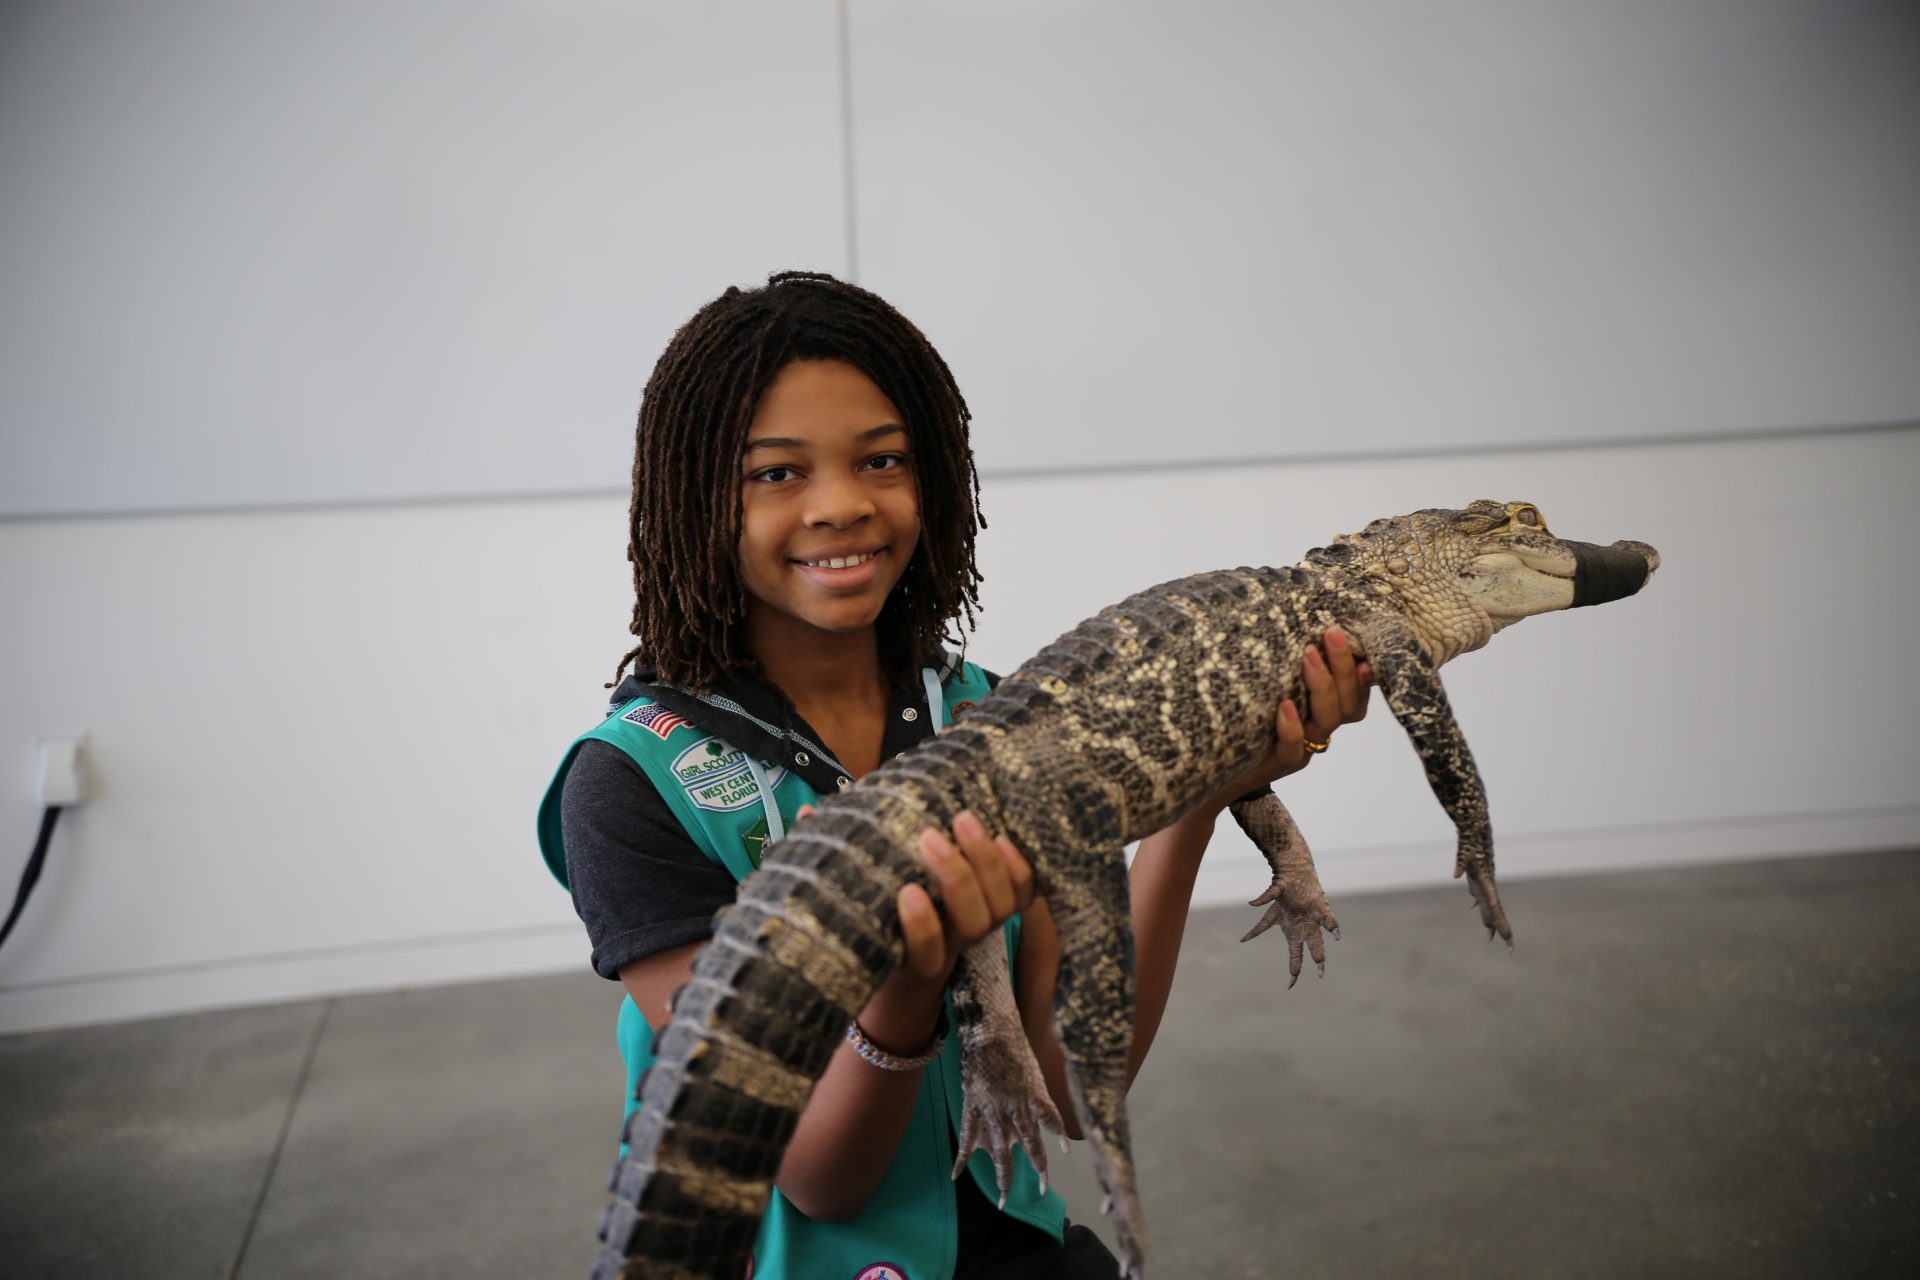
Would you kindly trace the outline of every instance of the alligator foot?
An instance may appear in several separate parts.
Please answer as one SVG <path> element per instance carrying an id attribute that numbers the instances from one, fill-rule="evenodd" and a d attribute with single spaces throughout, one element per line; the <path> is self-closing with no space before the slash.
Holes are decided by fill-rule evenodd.
<path id="1" fill-rule="evenodd" d="M 1000 1204 L 1004 1207 L 1011 1183 L 1014 1146 L 1024 1146 L 1044 1192 L 1048 1184 L 1048 1159 L 1040 1128 L 1059 1134 L 1065 1133 L 1061 1118 L 1049 1096 L 1030 1048 L 1023 1055 L 1017 1048 L 995 1040 L 978 1054 L 965 1052 L 962 1060 L 963 1113 L 953 1177 L 961 1177 L 974 1151 L 984 1150 L 993 1163 Z"/>
<path id="2" fill-rule="evenodd" d="M 1492 941 L 1496 934 L 1512 948 L 1513 934 L 1504 912 L 1491 866 L 1483 866 L 1473 861 L 1464 861 L 1455 871 L 1456 878 L 1464 874 L 1468 881 L 1473 906 L 1477 908 L 1483 925 L 1487 930 L 1488 941 Z"/>
<path id="3" fill-rule="evenodd" d="M 1047 1155 L 1039 1131 L 1042 1126 L 1059 1135 L 1065 1132 L 1020 1019 L 1012 990 L 1003 931 L 996 930 L 964 954 L 954 977 L 953 998 L 962 1044 L 963 1113 L 953 1177 L 960 1177 L 975 1149 L 984 1149 L 993 1163 L 1000 1203 L 1004 1206 L 1011 1185 L 1013 1147 L 1024 1144 L 1044 1192 L 1047 1182 Z"/>
<path id="4" fill-rule="evenodd" d="M 1320 976 L 1324 976 L 1326 959 L 1322 931 L 1339 941 L 1341 929 L 1310 866 L 1304 877 L 1276 877 L 1269 889 L 1251 901 L 1250 906 L 1268 905 L 1265 914 L 1239 941 L 1246 942 L 1278 924 L 1287 940 L 1289 956 L 1289 990 L 1296 983 L 1303 967 L 1303 951 L 1310 952 Z"/>
<path id="5" fill-rule="evenodd" d="M 1230 809 L 1239 825 L 1268 861 L 1273 873 L 1270 887 L 1249 905 L 1269 907 L 1264 916 L 1240 941 L 1246 942 L 1279 923 L 1289 943 L 1289 989 L 1296 983 L 1303 965 L 1303 950 L 1310 951 L 1322 977 L 1325 969 L 1325 953 L 1321 933 L 1323 929 L 1339 940 L 1340 930 L 1321 887 L 1311 853 L 1291 815 L 1270 790 L 1235 802 Z"/>

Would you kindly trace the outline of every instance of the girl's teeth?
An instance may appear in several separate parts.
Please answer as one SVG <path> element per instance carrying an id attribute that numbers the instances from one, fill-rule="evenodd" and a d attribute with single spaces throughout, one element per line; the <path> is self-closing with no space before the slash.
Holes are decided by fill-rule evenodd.
<path id="1" fill-rule="evenodd" d="M 836 569 L 840 569 L 857 566 L 864 563 L 871 558 L 871 554 L 845 557 L 809 562 L 805 562 L 811 567 L 820 567 Z"/>

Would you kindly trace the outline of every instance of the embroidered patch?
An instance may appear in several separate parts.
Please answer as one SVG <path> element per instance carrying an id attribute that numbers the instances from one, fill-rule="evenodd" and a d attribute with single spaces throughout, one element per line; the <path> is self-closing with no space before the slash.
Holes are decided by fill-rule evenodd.
<path id="1" fill-rule="evenodd" d="M 671 763 L 672 772 L 696 807 L 711 812 L 733 812 L 759 802 L 759 788 L 748 765 L 746 753 L 717 738 L 707 738 L 688 747 Z M 776 787 L 786 775 L 785 768 L 775 767 L 767 772 L 769 784 Z"/>
<path id="2" fill-rule="evenodd" d="M 950 710 L 950 720 L 956 720 L 965 713 L 974 709 L 977 704 L 974 700 L 966 699 L 955 703 Z"/>
<path id="3" fill-rule="evenodd" d="M 761 865 L 769 830 L 767 820 L 763 814 L 742 836 L 742 841 L 752 866 L 757 869 Z"/>
<path id="4" fill-rule="evenodd" d="M 854 1280 L 907 1280 L 905 1271 L 891 1263 L 882 1262 L 871 1264 L 855 1274 Z"/>
<path id="5" fill-rule="evenodd" d="M 691 727 L 691 722 L 657 703 L 648 703 L 629 712 L 621 719 L 647 729 L 664 741 L 676 728 Z"/>

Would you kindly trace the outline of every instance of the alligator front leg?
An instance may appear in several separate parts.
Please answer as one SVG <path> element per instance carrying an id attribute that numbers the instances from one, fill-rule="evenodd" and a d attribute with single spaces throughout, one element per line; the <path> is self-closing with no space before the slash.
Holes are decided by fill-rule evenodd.
<path id="1" fill-rule="evenodd" d="M 1012 1155 L 1016 1142 L 1024 1146 L 1045 1191 L 1047 1183 L 1047 1155 L 1039 1128 L 1065 1133 L 1022 1024 L 1011 984 L 1004 929 L 996 929 L 961 956 L 953 983 L 953 1003 L 962 1049 L 963 1115 L 953 1176 L 959 1179 L 975 1149 L 985 1149 L 993 1163 L 1001 1206 L 1005 1205 L 1012 1175 Z"/>
<path id="2" fill-rule="evenodd" d="M 1273 876 L 1271 886 L 1249 905 L 1269 907 L 1261 920 L 1240 939 L 1244 943 L 1279 923 L 1288 942 L 1290 989 L 1296 983 L 1303 967 L 1303 949 L 1310 952 L 1322 977 L 1325 970 L 1325 951 L 1321 933 L 1323 929 L 1338 941 L 1341 932 L 1321 887 L 1311 853 L 1289 812 L 1271 789 L 1235 802 L 1229 807 L 1237 823 L 1270 864 Z"/>
<path id="3" fill-rule="evenodd" d="M 1453 821 L 1459 838 L 1454 877 L 1465 875 L 1490 941 L 1497 934 L 1511 945 L 1513 935 L 1501 904 L 1495 880 L 1492 835 L 1483 783 L 1453 713 L 1433 662 L 1406 625 L 1377 619 L 1352 628 L 1362 640 L 1389 707 L 1412 739 L 1433 792 Z"/>

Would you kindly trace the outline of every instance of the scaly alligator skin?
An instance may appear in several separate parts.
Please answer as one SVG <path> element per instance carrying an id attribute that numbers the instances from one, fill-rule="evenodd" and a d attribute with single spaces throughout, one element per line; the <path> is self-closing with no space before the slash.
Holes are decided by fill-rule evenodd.
<path id="1" fill-rule="evenodd" d="M 776 1170 L 801 1110 L 852 1017 L 904 955 L 893 902 L 903 884 L 931 885 L 915 853 L 918 832 L 969 808 L 1025 851 L 1058 924 L 1060 955 L 1053 1025 L 1068 1058 L 1071 1098 L 1095 1157 L 1128 1273 L 1139 1273 L 1148 1247 L 1135 1191 L 1124 1097 L 1134 1003 L 1133 954 L 1123 845 L 1169 825 L 1269 750 L 1276 704 L 1303 697 L 1302 653 L 1330 624 L 1345 627 L 1421 757 L 1432 789 L 1458 829 L 1456 876 L 1464 875 L 1489 935 L 1512 936 L 1496 887 L 1485 791 L 1438 679 L 1437 668 L 1523 616 L 1614 600 L 1638 592 L 1660 563 L 1652 547 L 1625 541 L 1606 548 L 1554 538 L 1535 506 L 1479 501 L 1462 510 L 1428 510 L 1371 524 L 1286 567 L 1212 572 L 1156 586 L 1104 611 L 1056 640 L 938 738 L 885 764 L 796 824 L 722 915 L 658 1042 L 603 1226 L 595 1277 L 742 1277 Z M 1044 1175 L 1042 1128 L 1058 1124 L 1017 1019 L 998 930 L 963 958 L 954 986 L 967 1098 L 962 1154 L 985 1144 L 1005 1180 L 1012 1143 L 1021 1142 Z M 1322 960 L 1320 930 L 1334 925 L 1305 846 L 1281 804 L 1268 794 L 1233 810 L 1273 866 L 1267 913 L 1248 936 L 1280 923 L 1297 978 L 1303 945 Z"/>

